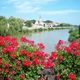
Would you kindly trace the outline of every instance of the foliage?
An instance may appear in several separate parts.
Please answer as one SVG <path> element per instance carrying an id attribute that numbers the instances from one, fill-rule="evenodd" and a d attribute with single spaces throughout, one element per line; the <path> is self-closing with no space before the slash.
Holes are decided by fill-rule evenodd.
<path id="1" fill-rule="evenodd" d="M 68 26 L 68 27 L 73 25 L 66 23 L 60 23 L 59 27 L 60 26 L 63 26 L 61 27 L 67 26 Z"/>
<path id="2" fill-rule="evenodd" d="M 27 30 L 25 31 L 23 29 L 23 24 L 25 21 L 23 19 L 17 18 L 12 16 L 8 18 L 3 17 L 5 16 L 0 16 L 0 35 L 7 35 L 8 34 L 13 35 L 14 33 L 14 36 L 17 32 L 18 34 L 21 33 L 25 32 L 23 33 L 27 32 Z M 31 27 L 32 25 L 31 26 L 31 21 L 26 21 L 26 28 L 27 27 Z"/>
<path id="3" fill-rule="evenodd" d="M 70 33 L 68 41 L 69 40 L 70 42 L 76 39 L 80 39 L 79 32 L 79 30 L 77 29 L 73 29 L 75 30 L 70 30 L 69 33 Z"/>
<path id="4" fill-rule="evenodd" d="M 27 39 L 28 38 L 24 36 L 23 35 L 18 43 L 17 38 L 14 38 L 10 36 L 4 36 L 6 37 L 0 36 L 0 76 L 1 76 L 6 79 L 9 80 L 27 80 L 25 79 L 32 80 L 38 80 L 36 79 L 40 80 L 40 78 L 44 80 L 46 80 L 42 78 L 42 74 L 39 72 L 41 71 L 46 68 L 46 69 L 51 68 L 53 68 L 55 74 L 57 78 L 57 80 L 79 80 L 80 78 L 80 41 L 78 40 L 72 42 L 67 46 L 63 43 L 65 42 L 61 40 L 57 43 L 56 48 L 57 49 L 50 54 L 47 54 L 44 52 L 43 51 L 45 47 L 42 43 L 35 44 L 34 41 Z"/>
<path id="5" fill-rule="evenodd" d="M 7 20 L 4 16 L 0 16 L 0 26 L 6 26 L 7 24 Z"/>
<path id="6" fill-rule="evenodd" d="M 67 46 L 65 46 L 63 41 L 61 39 L 56 46 L 56 56 L 55 54 L 56 60 L 54 61 L 55 63 L 54 70 L 57 75 L 58 80 L 69 80 L 67 79 L 72 80 L 79 80 L 80 78 L 80 41 L 76 40 L 78 41 L 74 41 L 72 42 Z M 54 60 L 53 58 L 52 60 Z"/>
<path id="7" fill-rule="evenodd" d="M 2 75 L 2 77 L 6 79 L 4 80 L 36 80 L 42 75 L 38 72 L 41 71 L 44 67 L 48 67 L 47 68 L 51 66 L 46 64 L 49 64 L 45 61 L 47 61 L 47 54 L 43 52 L 43 50 L 45 47 L 42 43 L 34 44 L 34 41 L 30 40 L 23 36 L 22 38 L 21 36 L 21 39 L 19 43 L 17 42 L 17 38 L 13 38 L 9 36 L 4 36 L 6 37 L 0 36 L 0 78 Z"/>
<path id="8" fill-rule="evenodd" d="M 16 31 L 21 31 L 22 29 L 23 23 L 24 21 L 18 18 L 12 17 L 13 16 L 9 17 L 8 21 L 10 29 Z"/>
<path id="9" fill-rule="evenodd" d="M 25 21 L 25 26 L 30 27 L 32 27 L 32 24 L 30 20 L 26 20 L 28 21 Z"/>
<path id="10" fill-rule="evenodd" d="M 43 22 L 47 23 L 53 23 L 53 21 L 49 20 L 47 20 Z"/>
<path id="11" fill-rule="evenodd" d="M 35 24 L 36 20 L 31 20 L 30 19 L 31 23 Z"/>

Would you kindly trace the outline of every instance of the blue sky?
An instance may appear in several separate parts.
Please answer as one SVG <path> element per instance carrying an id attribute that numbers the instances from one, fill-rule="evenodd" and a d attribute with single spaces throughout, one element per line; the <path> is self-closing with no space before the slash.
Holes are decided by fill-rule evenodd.
<path id="1" fill-rule="evenodd" d="M 39 16 L 41 16 L 43 20 L 52 20 L 58 22 L 63 22 L 68 23 L 75 24 L 79 25 L 80 23 L 80 0 L 0 0 L 0 15 L 8 17 L 11 16 L 13 16 L 25 19 L 38 19 Z"/>

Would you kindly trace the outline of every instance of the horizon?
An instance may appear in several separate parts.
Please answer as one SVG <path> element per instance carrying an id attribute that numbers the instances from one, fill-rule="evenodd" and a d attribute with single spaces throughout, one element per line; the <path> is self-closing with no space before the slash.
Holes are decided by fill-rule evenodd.
<path id="1" fill-rule="evenodd" d="M 10 0 L 4 1 L 6 0 L 1 0 L 0 3 L 0 15 L 3 16 L 7 17 L 7 18 L 11 16 L 12 16 L 26 20 L 30 20 L 34 19 L 34 20 L 38 19 L 39 16 L 41 16 L 43 21 L 46 20 L 50 20 L 56 22 L 63 23 L 67 23 L 75 25 L 79 25 L 80 23 L 80 0 L 64 0 L 66 1 L 62 0 L 42 0 L 44 1 L 38 0 L 28 0 L 30 1 L 22 0 L 18 1 L 20 0 Z"/>

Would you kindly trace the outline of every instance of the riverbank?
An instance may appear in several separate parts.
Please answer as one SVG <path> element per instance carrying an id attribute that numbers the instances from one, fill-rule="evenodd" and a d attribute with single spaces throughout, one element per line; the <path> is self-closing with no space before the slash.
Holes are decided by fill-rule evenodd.
<path id="1" fill-rule="evenodd" d="M 70 29 L 74 26 L 65 26 L 67 27 L 63 26 L 51 27 L 47 28 L 49 27 L 40 27 L 42 28 L 38 27 L 37 28 L 31 27 L 19 27 L 19 28 L 12 26 L 14 27 L 6 27 L 2 26 L 1 28 L 0 26 L 0 35 L 4 36 L 9 35 L 10 35 L 14 36 L 19 34 L 22 35 L 20 34 L 27 35 L 30 33 L 38 32 L 47 31 L 55 30 L 66 29 Z"/>
<path id="2" fill-rule="evenodd" d="M 23 32 L 24 33 L 28 33 L 26 34 L 31 33 L 39 32 L 46 31 L 50 31 L 57 30 L 70 29 L 74 27 L 72 26 L 63 27 L 59 26 L 60 27 L 52 27 L 47 28 L 45 27 L 41 28 L 37 28 L 29 27 L 31 28 L 26 27 L 28 28 L 22 30 Z"/>
<path id="3" fill-rule="evenodd" d="M 42 28 L 38 27 L 40 28 L 36 27 L 38 28 L 34 27 L 29 27 L 31 28 L 27 27 L 23 29 L 24 31 L 26 30 L 33 31 L 37 31 L 35 30 L 39 31 L 52 30 L 65 29 L 70 29 L 74 27 L 72 26 L 65 26 L 67 27 L 63 26 L 65 27 L 59 26 L 55 27 L 40 27 Z"/>
<path id="4" fill-rule="evenodd" d="M 60 30 L 71 29 L 73 27 L 71 26 L 72 27 L 68 26 L 66 27 L 59 27 L 47 28 L 34 28 L 30 27 L 32 28 L 27 28 L 20 31 L 16 31 L 10 30 L 8 29 L 6 33 L 5 31 L 5 35 L 8 34 L 12 35 L 11 36 L 19 38 L 24 35 L 28 36 L 33 34 L 36 33 L 40 32 L 51 31 Z M 4 34 L 4 33 L 3 32 L 3 34 Z"/>

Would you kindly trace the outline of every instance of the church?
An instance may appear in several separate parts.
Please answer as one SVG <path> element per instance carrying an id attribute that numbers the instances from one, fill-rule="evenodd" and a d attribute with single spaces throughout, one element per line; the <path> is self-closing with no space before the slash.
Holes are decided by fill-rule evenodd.
<path id="1" fill-rule="evenodd" d="M 38 20 L 36 20 L 36 21 L 33 25 L 32 23 L 32 27 L 35 28 L 50 28 L 55 27 L 59 25 L 59 23 L 53 22 L 45 23 L 40 16 Z"/>

